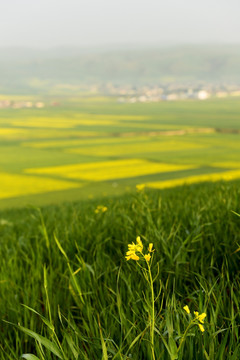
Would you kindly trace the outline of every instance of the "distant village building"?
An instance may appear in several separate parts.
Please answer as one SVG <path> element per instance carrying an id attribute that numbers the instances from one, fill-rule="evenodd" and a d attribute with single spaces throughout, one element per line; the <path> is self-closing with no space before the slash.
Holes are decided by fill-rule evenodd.
<path id="1" fill-rule="evenodd" d="M 240 91 L 234 91 L 229 94 L 232 96 L 240 96 Z"/>
<path id="2" fill-rule="evenodd" d="M 178 95 L 176 93 L 172 93 L 168 95 L 167 96 L 167 100 L 170 101 L 174 101 L 178 99 Z"/>
<path id="3" fill-rule="evenodd" d="M 33 103 L 29 101 L 26 101 L 25 104 L 26 109 L 27 108 L 31 108 L 33 105 Z"/>
<path id="4" fill-rule="evenodd" d="M 227 97 L 228 93 L 226 92 L 224 92 L 220 91 L 222 92 L 217 92 L 216 95 L 216 97 L 221 98 Z"/>
<path id="5" fill-rule="evenodd" d="M 44 106 L 45 106 L 43 102 L 37 102 L 36 104 L 35 102 L 35 107 L 38 108 L 44 108 Z"/>
<path id="6" fill-rule="evenodd" d="M 197 95 L 198 99 L 201 100 L 205 100 L 209 98 L 210 96 L 210 95 L 207 91 L 203 90 L 200 90 Z"/>

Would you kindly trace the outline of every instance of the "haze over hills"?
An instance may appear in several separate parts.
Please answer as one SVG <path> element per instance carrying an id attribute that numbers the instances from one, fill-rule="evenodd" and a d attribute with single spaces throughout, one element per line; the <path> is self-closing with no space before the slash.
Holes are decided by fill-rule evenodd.
<path id="1" fill-rule="evenodd" d="M 142 48 L 137 46 L 116 48 L 85 48 L 63 47 L 44 50 L 24 48 L 1 48 L 0 53 L 0 93 L 45 93 L 56 88 L 86 85 L 105 84 L 110 82 L 115 85 L 129 84 L 133 86 L 152 85 L 158 85 L 177 82 L 184 83 L 193 82 L 240 84 L 240 45 L 183 45 L 185 46 L 146 47 Z"/>

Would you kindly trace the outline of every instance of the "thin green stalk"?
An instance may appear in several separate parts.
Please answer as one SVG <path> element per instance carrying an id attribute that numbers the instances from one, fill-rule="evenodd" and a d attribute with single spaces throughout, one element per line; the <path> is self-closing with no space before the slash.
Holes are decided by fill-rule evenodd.
<path id="1" fill-rule="evenodd" d="M 177 352 L 179 352 L 182 346 L 184 341 L 185 341 L 186 336 L 189 330 L 192 325 L 196 325 L 197 324 L 194 318 L 192 321 L 191 319 L 191 321 L 187 327 L 180 342 L 179 346 L 177 350 Z"/>
<path id="2" fill-rule="evenodd" d="M 151 269 L 148 262 L 146 260 L 148 268 L 149 276 L 151 291 L 151 299 L 152 303 L 151 310 L 151 320 L 150 333 L 152 349 L 152 356 L 153 360 L 155 360 L 154 343 L 154 337 L 155 319 L 155 311 L 154 306 L 155 300 L 154 296 L 153 281 L 151 271 Z"/>

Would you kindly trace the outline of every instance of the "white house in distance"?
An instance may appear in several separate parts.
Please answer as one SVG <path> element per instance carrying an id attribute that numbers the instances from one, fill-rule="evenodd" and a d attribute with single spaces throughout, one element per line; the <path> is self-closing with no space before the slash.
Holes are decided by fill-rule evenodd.
<path id="1" fill-rule="evenodd" d="M 210 95 L 207 91 L 203 90 L 200 90 L 197 95 L 198 99 L 201 100 L 205 100 L 209 98 L 210 96 Z"/>

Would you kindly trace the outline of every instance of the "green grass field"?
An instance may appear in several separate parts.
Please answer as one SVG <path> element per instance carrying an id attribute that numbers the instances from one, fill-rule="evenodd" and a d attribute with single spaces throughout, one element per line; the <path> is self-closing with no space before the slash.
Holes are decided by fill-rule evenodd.
<path id="1" fill-rule="evenodd" d="M 132 191 L 137 184 L 144 184 L 148 187 L 161 188 L 174 186 L 192 182 L 204 181 L 229 180 L 240 178 L 240 170 L 239 152 L 240 148 L 239 135 L 240 126 L 238 116 L 240 108 L 238 99 L 211 100 L 205 101 L 166 102 L 146 104 L 118 104 L 115 98 L 83 97 L 81 98 L 62 98 L 59 108 L 48 106 L 52 99 L 43 99 L 47 106 L 42 109 L 1 109 L 0 130 L 0 175 L 1 179 L 0 204 L 1 208 L 31 204 L 40 205 L 60 202 L 64 200 L 83 200 L 88 198 L 117 195 Z"/>
<path id="2" fill-rule="evenodd" d="M 41 360 L 60 359 L 68 360 L 75 359 L 103 360 L 112 359 L 168 359 L 229 360 L 240 359 L 239 330 L 240 311 L 239 306 L 240 283 L 239 272 L 240 219 L 234 212 L 240 213 L 240 193 L 239 182 L 193 185 L 169 190 L 145 192 L 120 197 L 51 206 L 40 209 L 32 207 L 21 209 L 0 211 L 1 254 L 0 277 L 0 308 L 1 326 L 0 359 L 18 360 L 22 354 L 25 359 Z M 136 241 L 136 236 L 141 236 L 145 254 L 149 243 L 153 243 L 154 252 L 150 261 L 153 281 L 152 293 L 147 270 L 147 261 L 126 260 L 125 255 L 129 244 Z M 194 311 L 206 317 L 202 324 L 197 318 Z M 105 211 L 96 211 L 98 204 L 106 207 Z M 183 309 L 186 305 L 190 308 L 190 315 Z M 152 304 L 152 294 L 154 295 L 154 315 Z"/>

